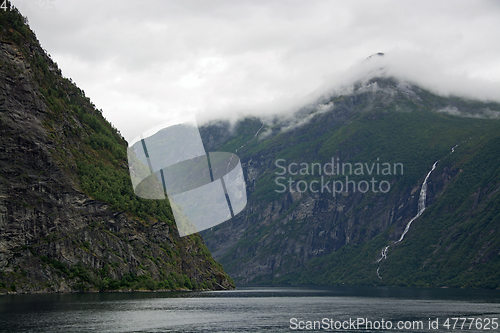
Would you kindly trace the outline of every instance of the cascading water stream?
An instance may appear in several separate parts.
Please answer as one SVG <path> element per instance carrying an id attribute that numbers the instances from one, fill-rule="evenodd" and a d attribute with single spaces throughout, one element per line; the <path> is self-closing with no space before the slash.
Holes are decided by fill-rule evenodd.
<path id="1" fill-rule="evenodd" d="M 432 172 L 434 171 L 439 160 L 433 164 L 431 169 L 426 176 L 422 184 L 419 196 L 418 205 L 418 209 L 417 213 L 407 224 L 400 238 L 396 241 L 389 245 L 385 247 L 381 250 L 381 257 L 376 261 L 379 265 L 377 269 L 377 274 L 380 279 L 382 279 L 379 273 L 380 263 L 382 260 L 387 259 L 387 252 L 391 245 L 400 243 L 404 238 L 408 231 L 411 225 L 416 219 L 422 215 L 426 208 L 425 203 L 426 203 L 427 189 L 427 182 Z M 458 144 L 451 148 L 450 154 L 454 152 Z"/>
<path id="2" fill-rule="evenodd" d="M 408 222 L 399 240 L 395 241 L 394 244 L 400 243 L 404 238 L 404 237 L 408 231 L 413 221 L 420 217 L 425 210 L 426 206 L 425 205 L 426 201 L 427 187 L 427 182 L 430 175 L 434 170 L 439 160 L 433 164 L 432 168 L 428 173 L 422 185 L 419 197 L 418 206 L 418 211 L 416 215 Z"/>
<path id="3" fill-rule="evenodd" d="M 392 244 L 400 243 L 403 240 L 411 225 L 418 217 L 420 217 L 425 210 L 425 206 L 427 190 L 427 182 L 429 177 L 434 170 L 439 160 L 433 164 L 431 169 L 426 176 L 422 184 L 418 202 L 418 209 L 417 213 L 407 224 L 400 238 Z M 379 264 L 382 260 L 387 259 L 387 251 L 391 245 L 388 245 L 381 250 L 381 257 L 377 261 Z M 380 279 L 382 279 L 379 273 L 379 266 L 377 269 L 377 274 Z"/>
<path id="4" fill-rule="evenodd" d="M 264 124 L 262 124 L 262 125 L 258 130 L 254 136 L 244 144 L 234 151 L 237 152 L 238 152 L 238 150 L 242 148 L 255 138 L 259 133 L 264 126 Z M 229 167 L 231 165 L 234 155 L 231 155 L 230 159 L 227 165 L 228 172 L 229 170 L 230 172 Z"/>
<path id="5" fill-rule="evenodd" d="M 254 136 L 244 144 L 234 151 L 237 152 L 238 152 L 238 150 L 242 148 L 255 138 L 259 133 L 264 126 L 264 124 L 262 124 L 262 125 L 258 130 Z M 228 169 L 233 159 L 234 155 L 231 155 L 231 157 L 227 165 L 227 167 Z"/>
<path id="6" fill-rule="evenodd" d="M 264 124 L 262 124 L 262 125 L 258 130 L 254 136 L 255 137 L 253 137 L 244 144 L 237 149 L 236 150 L 235 152 L 239 152 L 237 151 L 242 148 L 255 138 L 259 133 L 264 126 Z"/>

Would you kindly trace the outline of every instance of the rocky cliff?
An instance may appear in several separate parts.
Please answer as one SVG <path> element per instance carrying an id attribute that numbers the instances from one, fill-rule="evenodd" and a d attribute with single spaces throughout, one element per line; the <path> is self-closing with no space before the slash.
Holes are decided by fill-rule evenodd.
<path id="1" fill-rule="evenodd" d="M 219 264 L 214 261 L 199 235 L 179 238 L 169 206 L 166 202 L 141 200 L 135 197 L 129 180 L 126 158 L 126 143 L 117 130 L 110 125 L 80 89 L 68 79 L 63 78 L 57 65 L 42 48 L 20 14 L 15 10 L 0 11 L 0 293 L 65 292 L 78 291 L 198 288 L 211 289 L 226 289 L 234 286 Z"/>
<path id="2" fill-rule="evenodd" d="M 269 119 L 247 119 L 237 124 L 232 135 L 224 135 L 223 127 L 229 133 L 230 126 L 224 123 L 212 124 L 201 130 L 210 150 L 238 151 L 244 170 L 250 199 L 246 211 L 233 220 L 203 233 L 205 240 L 215 257 L 222 262 L 230 274 L 240 283 L 344 284 L 397 285 L 475 287 L 499 287 L 500 248 L 499 235 L 500 211 L 498 159 L 500 158 L 498 104 L 438 96 L 409 83 L 392 78 L 375 77 L 357 83 L 348 94 L 327 96 L 313 105 L 305 107 L 292 117 Z M 323 166 L 332 161 L 354 166 L 363 165 L 357 175 L 355 171 L 330 176 L 313 169 L 313 163 Z M 435 171 L 429 176 L 425 198 L 426 210 L 412 225 L 404 241 L 396 243 L 413 217 L 417 215 L 422 184 L 433 165 L 438 160 Z M 331 190 L 333 181 L 342 181 L 345 188 L 335 193 Z M 363 188 L 346 188 L 346 175 Z M 380 261 L 382 249 L 389 245 L 387 259 Z M 330 190 L 322 189 L 322 177 L 330 183 Z M 383 170 L 385 163 L 392 167 L 383 174 Z M 394 172 L 394 164 L 402 166 Z M 259 129 L 261 134 L 252 139 Z"/>

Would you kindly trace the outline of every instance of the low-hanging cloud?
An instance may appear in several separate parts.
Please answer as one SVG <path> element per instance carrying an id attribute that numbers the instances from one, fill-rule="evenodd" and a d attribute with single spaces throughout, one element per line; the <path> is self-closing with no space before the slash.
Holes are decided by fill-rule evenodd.
<path id="1" fill-rule="evenodd" d="M 447 106 L 437 111 L 440 113 L 443 113 L 455 116 L 463 117 L 467 118 L 486 119 L 500 119 L 500 111 L 495 111 L 488 108 L 484 109 L 477 110 L 476 109 L 474 113 L 460 110 L 455 106 Z"/>
<path id="2" fill-rule="evenodd" d="M 447 96 L 453 95 L 471 99 L 500 102 L 500 81 L 489 81 L 484 79 L 472 77 L 464 72 L 454 72 L 450 70 L 446 71 L 443 62 L 424 52 L 395 50 L 386 54 L 372 55 L 365 60 L 354 65 L 344 72 L 332 76 L 322 88 L 315 92 L 314 97 L 333 92 L 344 94 L 352 92 L 354 83 L 366 81 L 374 77 L 393 77 L 401 81 L 418 85 L 440 95 Z"/>
<path id="3" fill-rule="evenodd" d="M 64 75 L 74 80 L 128 140 L 161 122 L 186 114 L 197 114 L 200 123 L 219 118 L 234 120 L 245 115 L 266 116 L 293 112 L 322 95 L 345 91 L 353 80 L 366 78 L 369 73 L 394 76 L 417 84 L 443 95 L 452 94 L 473 98 L 499 101 L 500 67 L 500 7 L 496 1 L 402 1 L 389 0 L 382 3 L 365 0 L 345 2 L 325 0 L 299 1 L 175 1 L 148 0 L 143 2 L 110 0 L 105 2 L 96 0 L 54 1 L 55 10 L 51 12 L 24 6 L 27 1 L 13 0 L 28 18 L 41 43 L 58 63 Z M 384 57 L 365 60 L 369 55 L 384 51 Z"/>

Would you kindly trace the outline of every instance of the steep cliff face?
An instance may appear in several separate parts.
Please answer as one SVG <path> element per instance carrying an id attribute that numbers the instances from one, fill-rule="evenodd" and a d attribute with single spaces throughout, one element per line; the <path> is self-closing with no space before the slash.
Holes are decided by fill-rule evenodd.
<path id="1" fill-rule="evenodd" d="M 219 289 L 232 288 L 233 284 L 218 263 L 214 261 L 199 235 L 180 238 L 167 203 L 156 201 L 141 201 L 135 197 L 129 180 L 126 159 L 126 143 L 117 130 L 112 127 L 79 88 L 63 77 L 57 66 L 44 51 L 17 11 L 1 11 L 0 16 L 0 292 L 64 292 L 80 290 L 211 288 Z"/>
<path id="2" fill-rule="evenodd" d="M 488 119 L 500 105 L 437 96 L 416 86 L 389 78 L 375 78 L 355 85 L 353 94 L 332 96 L 300 111 L 294 119 L 259 120 L 248 119 L 239 123 L 230 139 L 218 134 L 224 123 L 209 125 L 201 131 L 211 150 L 233 151 L 249 140 L 263 124 L 262 135 L 238 150 L 245 173 L 250 198 L 246 211 L 235 219 L 202 234 L 214 255 L 239 283 L 286 283 L 412 285 L 498 287 L 498 274 L 485 273 L 499 267 L 499 233 L 498 188 L 500 184 L 497 162 L 500 152 L 493 148 L 499 137 L 500 122 L 496 119 Z M 383 248 L 399 239 L 407 224 L 417 214 L 421 185 L 436 160 L 440 160 L 427 183 L 426 211 L 412 226 L 404 241 L 389 247 L 388 259 L 378 263 Z M 341 175 L 312 174 L 313 162 L 323 166 L 332 161 L 363 166 L 363 175 L 347 171 Z M 449 237 L 451 230 L 461 237 L 466 233 L 480 237 L 478 243 L 470 243 L 473 236 L 454 243 Z M 357 184 L 366 181 L 370 189 L 362 193 L 367 187 L 346 190 L 346 175 Z M 343 181 L 344 189 L 335 194 L 331 189 L 334 180 Z M 325 183 L 330 180 L 330 190 L 321 190 L 322 175 Z M 385 164 L 389 164 L 392 171 L 380 172 Z M 401 171 L 391 168 L 396 164 L 402 166 Z M 461 214 L 455 213 L 459 206 L 464 210 Z M 479 215 L 488 215 L 488 219 L 479 219 Z M 374 191 L 371 184 L 373 178 L 376 182 Z M 384 194 L 378 186 L 383 181 L 383 185 Z M 463 249 L 451 253 L 450 248 Z M 445 239 L 449 247 L 443 249 Z M 314 189 L 309 187 L 315 180 Z M 443 221 L 434 226 L 436 220 Z"/>

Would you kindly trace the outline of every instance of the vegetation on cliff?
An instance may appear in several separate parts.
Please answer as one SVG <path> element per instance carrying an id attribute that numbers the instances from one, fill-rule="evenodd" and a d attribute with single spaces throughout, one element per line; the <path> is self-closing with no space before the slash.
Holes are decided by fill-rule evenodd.
<path id="1" fill-rule="evenodd" d="M 42 48 L 22 15 L 8 3 L 8 11 L 0 10 L 0 132 L 0 250 L 0 292 L 42 292 L 84 290 L 155 289 L 216 289 L 231 288 L 235 285 L 214 260 L 199 235 L 179 238 L 168 202 L 164 200 L 144 200 L 135 196 L 129 177 L 126 151 L 127 143 L 116 128 L 106 121 L 101 112 L 70 79 L 64 78 L 58 66 Z"/>
<path id="2" fill-rule="evenodd" d="M 234 221 L 203 233 L 205 240 L 216 257 L 238 283 L 338 284 L 438 286 L 500 288 L 500 227 L 500 198 L 499 141 L 500 135 L 499 104 L 439 96 L 416 86 L 390 78 L 373 78 L 356 86 L 352 94 L 327 97 L 316 105 L 302 109 L 295 118 L 269 120 L 247 119 L 237 124 L 233 136 L 213 140 L 211 149 L 234 151 L 240 142 L 248 141 L 264 123 L 263 134 L 238 151 L 246 174 L 250 197 L 246 211 Z M 328 191 L 319 191 L 320 185 L 316 184 L 316 194 L 303 186 L 320 180 L 321 175 L 300 174 L 300 164 L 329 163 L 333 158 L 341 163 L 402 163 L 405 172 L 388 175 L 375 175 L 376 181 L 387 180 L 391 185 L 388 193 L 345 191 L 334 196 Z M 381 249 L 399 238 L 407 223 L 417 213 L 420 185 L 436 160 L 438 166 L 429 179 L 426 211 L 412 226 L 404 241 L 390 248 L 387 259 L 380 263 L 380 279 L 377 272 Z M 286 192 L 276 181 L 281 169 L 274 163 L 282 158 L 281 166 L 295 163 L 293 176 L 287 170 L 280 184 L 287 184 Z M 201 130 L 205 138 L 216 138 L 217 126 L 211 125 Z M 302 183 L 302 194 L 295 186 L 289 191 L 288 180 Z M 345 174 L 325 177 L 325 181 L 345 180 Z M 371 179 L 366 173 L 360 176 L 349 175 L 350 180 Z"/>

